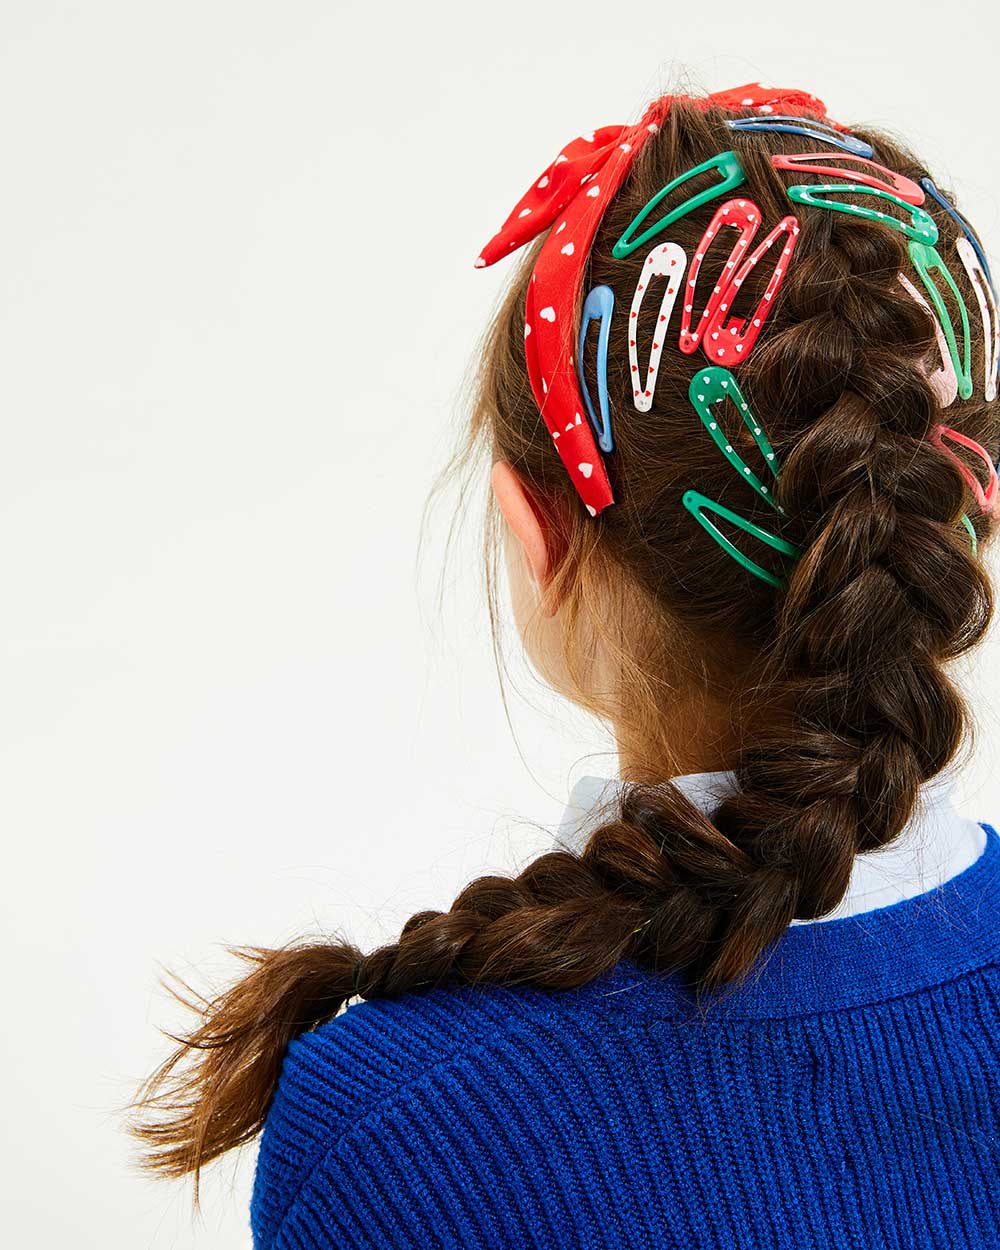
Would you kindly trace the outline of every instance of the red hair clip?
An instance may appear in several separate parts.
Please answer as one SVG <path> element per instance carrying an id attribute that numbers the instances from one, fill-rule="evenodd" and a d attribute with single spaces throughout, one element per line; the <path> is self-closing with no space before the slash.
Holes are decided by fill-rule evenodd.
<path id="1" fill-rule="evenodd" d="M 975 440 L 949 427 L 939 424 L 931 432 L 930 441 L 954 463 L 972 492 L 983 513 L 991 513 L 996 505 L 998 487 L 998 479 L 997 470 L 989 453 Z M 983 460 L 989 472 L 989 481 L 985 490 L 976 476 L 951 448 L 944 445 L 945 438 L 971 451 Z"/>
<path id="2" fill-rule="evenodd" d="M 761 217 L 760 209 L 751 200 L 728 200 L 719 207 L 705 230 L 690 264 L 679 334 L 679 348 L 689 355 L 697 349 L 720 304 L 729 302 L 726 298 L 734 271 L 742 259 L 759 228 Z M 724 227 L 736 228 L 740 232 L 720 275 L 719 281 L 706 301 L 695 329 L 691 331 L 691 321 L 698 277 L 705 256 L 712 245 L 712 240 L 720 236 Z"/>
<path id="3" fill-rule="evenodd" d="M 745 260 L 743 258 L 758 229 L 761 218 L 760 208 L 753 201 L 738 200 L 721 206 L 703 236 L 690 269 L 679 337 L 679 349 L 686 354 L 692 354 L 700 345 L 707 358 L 715 363 L 736 365 L 748 356 L 770 312 L 775 294 L 782 282 L 799 234 L 798 219 L 790 214 L 780 221 Z M 693 309 L 695 287 L 700 266 L 708 247 L 723 225 L 731 225 L 740 229 L 741 233 L 702 312 L 696 330 L 690 331 L 690 320 Z M 746 318 L 735 317 L 729 311 L 744 281 L 782 235 L 788 236 L 765 290 L 752 314 Z"/>
<path id="4" fill-rule="evenodd" d="M 871 160 L 848 153 L 811 152 L 800 154 L 796 153 L 776 154 L 771 156 L 772 165 L 778 169 L 799 172 L 807 172 L 837 178 L 895 194 L 906 202 L 916 205 L 922 205 L 926 197 L 923 189 L 910 179 Z M 838 168 L 828 163 L 835 161 L 850 161 L 877 172 L 873 174 L 851 169 Z"/>

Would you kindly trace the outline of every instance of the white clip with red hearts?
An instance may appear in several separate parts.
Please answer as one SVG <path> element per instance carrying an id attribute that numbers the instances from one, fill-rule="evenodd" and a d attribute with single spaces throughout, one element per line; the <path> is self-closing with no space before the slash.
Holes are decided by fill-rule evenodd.
<path id="1" fill-rule="evenodd" d="M 984 396 L 987 401 L 995 400 L 997 393 L 998 367 L 1000 363 L 1000 323 L 996 301 L 988 279 L 973 245 L 966 237 L 959 237 L 955 244 L 970 282 L 975 292 L 981 315 L 983 330 L 985 378 L 984 385 Z"/>
<path id="2" fill-rule="evenodd" d="M 651 409 L 663 347 L 670 317 L 679 292 L 682 288 L 687 262 L 686 253 L 677 243 L 670 242 L 653 247 L 646 258 L 634 293 L 629 320 L 629 358 L 635 409 L 645 413 Z M 645 374 L 640 373 L 637 346 L 637 330 L 639 311 L 652 278 L 663 278 L 666 282 L 652 336 L 652 344 Z"/>

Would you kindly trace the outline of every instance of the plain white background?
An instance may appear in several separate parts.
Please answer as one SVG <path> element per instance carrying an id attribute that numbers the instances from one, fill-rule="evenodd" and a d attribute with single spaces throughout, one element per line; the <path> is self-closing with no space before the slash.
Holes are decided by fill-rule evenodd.
<path id="1" fill-rule="evenodd" d="M 2 1187 L 4 1231 L 11 1246 L 247 1248 L 252 1151 L 206 1178 L 204 1217 L 191 1221 L 188 1187 L 150 1182 L 137 1173 L 117 1109 L 167 1047 L 156 1028 L 183 1022 L 156 983 L 160 963 L 210 989 L 232 971 L 223 943 L 277 944 L 305 931 L 344 931 L 364 946 L 392 937 L 412 910 L 444 905 L 479 871 L 515 867 L 546 843 L 574 773 L 615 767 L 599 731 L 553 705 L 521 670 L 509 726 L 496 681 L 476 563 L 476 509 L 455 559 L 443 567 L 448 501 L 433 515 L 420 567 L 416 544 L 424 499 L 465 418 L 462 384 L 477 338 L 507 275 L 471 263 L 529 181 L 570 137 L 606 122 L 630 120 L 683 69 L 699 91 L 759 80 L 814 90 L 840 120 L 881 122 L 905 135 L 951 185 L 989 244 L 1000 232 L 1000 181 L 995 158 L 995 52 L 1000 26 L 991 1 L 952 3 L 930 14 L 888 3 L 689 5 L 668 2 L 452 4 L 93 0 L 88 5 L 8 1 L 0 9 L 0 122 L 3 157 L 0 359 L 0 556 L 2 679 L 0 819 L 5 833 Z M 1000 821 L 996 767 L 998 662 L 993 642 L 971 670 L 984 741 L 962 784 L 970 816 Z"/>

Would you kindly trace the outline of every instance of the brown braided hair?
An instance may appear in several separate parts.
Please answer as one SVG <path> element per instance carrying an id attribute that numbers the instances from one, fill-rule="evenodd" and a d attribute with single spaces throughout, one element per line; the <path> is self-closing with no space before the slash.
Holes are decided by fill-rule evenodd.
<path id="1" fill-rule="evenodd" d="M 366 954 L 348 942 L 306 941 L 281 949 L 238 948 L 251 970 L 215 1000 L 187 999 L 200 1021 L 144 1086 L 134 1104 L 147 1167 L 168 1175 L 196 1174 L 204 1164 L 253 1138 L 262 1125 L 289 1041 L 336 1015 L 350 998 L 394 996 L 451 981 L 531 985 L 555 991 L 584 983 L 626 958 L 658 970 L 680 970 L 698 998 L 738 985 L 794 918 L 822 918 L 844 897 L 855 855 L 890 844 L 911 816 L 920 786 L 953 759 L 969 729 L 965 707 L 945 667 L 983 638 L 993 610 L 991 585 L 959 520 L 969 514 L 982 552 L 993 533 L 953 463 L 927 439 L 941 412 L 927 373 L 937 362 L 932 320 L 898 282 L 909 266 L 904 237 L 884 224 L 818 208 L 796 207 L 802 233 L 767 326 L 738 377 L 782 464 L 780 533 L 803 550 L 781 590 L 749 575 L 706 535 L 679 502 L 690 486 L 773 529 L 776 515 L 737 479 L 697 421 L 686 390 L 697 361 L 680 353 L 673 333 L 665 346 L 652 410 L 636 414 L 624 342 L 630 300 L 646 250 L 617 261 L 610 248 L 639 210 L 668 180 L 730 147 L 748 175 L 745 189 L 771 225 L 790 211 L 786 186 L 814 176 L 777 171 L 771 153 L 812 151 L 817 142 L 788 134 L 729 132 L 724 113 L 676 102 L 609 209 L 592 249 L 589 281 L 616 291 L 608 374 L 616 452 L 607 459 L 616 503 L 592 520 L 582 509 L 531 397 L 523 357 L 524 294 L 537 244 L 523 260 L 486 338 L 469 436 L 455 463 L 470 466 L 481 451 L 511 463 L 559 543 L 552 593 L 560 595 L 569 669 L 582 647 L 604 646 L 615 657 L 616 689 L 600 697 L 581 690 L 579 702 L 614 722 L 638 767 L 614 811 L 579 850 L 552 849 L 513 877 L 484 876 L 463 889 L 448 911 L 414 914 L 395 941 Z M 682 677 L 691 691 L 729 707 L 739 791 L 708 818 L 662 778 L 672 775 L 671 719 Z M 997 406 L 982 399 L 983 337 L 973 315 L 974 397 L 948 408 L 947 423 L 997 453 Z M 859 130 L 879 162 L 917 181 L 928 173 L 915 156 L 879 131 Z M 669 234 L 691 256 L 716 206 L 712 203 L 678 221 Z M 955 220 L 928 200 L 941 234 L 938 248 L 961 284 L 968 282 L 954 262 Z M 739 297 L 755 303 L 769 275 L 755 272 Z M 708 255 L 700 282 L 710 289 L 725 258 Z M 639 341 L 649 343 L 651 322 L 639 320 Z M 489 534 L 501 532 L 494 509 Z"/>

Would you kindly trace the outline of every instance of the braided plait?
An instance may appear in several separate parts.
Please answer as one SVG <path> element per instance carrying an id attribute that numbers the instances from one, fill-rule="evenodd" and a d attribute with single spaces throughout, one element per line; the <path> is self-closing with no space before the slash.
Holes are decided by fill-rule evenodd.
<path id="1" fill-rule="evenodd" d="M 782 921 L 823 916 L 844 896 L 855 855 L 887 845 L 900 832 L 914 809 L 919 787 L 951 761 L 962 739 L 966 719 L 961 698 L 941 665 L 981 639 L 992 610 L 991 586 L 957 521 L 968 504 L 959 473 L 927 439 L 942 414 L 920 362 L 935 344 L 929 320 L 897 280 L 908 262 L 898 234 L 885 226 L 815 209 L 803 220 L 798 262 L 790 271 L 784 291 L 784 328 L 769 339 L 746 370 L 758 414 L 786 413 L 784 470 L 778 494 L 804 552 L 777 607 L 777 628 L 763 683 L 771 693 L 767 723 L 736 769 L 742 790 L 717 813 L 717 824 L 753 856 L 795 878 L 793 903 L 783 874 L 773 881 L 773 908 Z M 744 958 L 747 930 L 761 922 L 759 891 L 752 914 L 731 916 L 706 975 L 727 981 Z"/>

